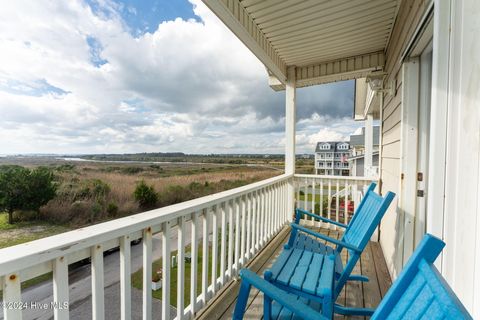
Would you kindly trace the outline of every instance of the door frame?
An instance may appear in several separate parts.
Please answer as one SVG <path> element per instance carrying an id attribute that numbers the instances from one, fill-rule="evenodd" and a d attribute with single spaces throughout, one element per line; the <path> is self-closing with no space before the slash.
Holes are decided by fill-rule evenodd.
<path id="1" fill-rule="evenodd" d="M 400 231 L 403 236 L 403 250 L 402 265 L 405 265 L 414 250 L 416 245 L 426 229 L 425 224 L 422 228 L 418 222 L 427 220 L 427 212 L 423 213 L 421 218 L 417 212 L 417 193 L 418 185 L 417 176 L 419 164 L 419 132 L 420 110 L 422 95 L 428 92 L 421 91 L 421 79 L 427 75 L 422 73 L 421 62 L 421 56 L 423 52 L 432 46 L 433 32 L 433 7 L 432 10 L 428 10 L 421 25 L 412 38 L 411 45 L 404 54 L 404 60 L 402 68 L 402 84 L 401 137 L 400 170 L 401 174 L 400 181 L 399 210 L 402 222 Z M 423 155 L 428 159 L 429 153 Z M 424 176 L 427 177 L 427 172 L 424 172 Z M 427 200 L 425 204 L 428 208 Z M 431 91 L 427 93 L 431 95 Z M 426 140 L 430 140 L 429 136 Z"/>

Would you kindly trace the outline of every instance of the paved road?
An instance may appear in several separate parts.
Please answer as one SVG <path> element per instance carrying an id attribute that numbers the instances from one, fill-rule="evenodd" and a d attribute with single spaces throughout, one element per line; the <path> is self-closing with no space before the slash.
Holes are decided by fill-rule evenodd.
<path id="1" fill-rule="evenodd" d="M 91 319 L 91 271 L 90 264 L 87 264 L 69 272 L 70 319 Z M 120 319 L 120 313 L 119 278 L 120 272 L 119 251 L 104 256 L 105 305 L 105 309 L 106 319 Z M 22 302 L 36 302 L 49 304 L 53 299 L 53 290 L 52 281 L 49 280 L 22 291 Z M 23 311 L 23 319 L 29 320 L 38 319 L 53 319 L 53 310 L 27 309 Z M 133 319 L 141 319 L 142 311 L 142 297 L 141 290 L 133 289 L 132 294 L 132 309 Z M 132 245 L 131 252 L 131 258 L 132 271 L 134 272 L 142 267 L 142 244 Z M 154 235 L 152 241 L 152 246 L 153 260 L 156 260 L 162 256 L 160 235 Z M 154 299 L 153 308 L 154 319 L 161 319 L 161 304 L 159 300 Z M 177 250 L 177 230 L 174 226 L 171 233 L 171 251 Z M 191 222 L 185 224 L 185 244 L 191 243 Z M 171 307 L 171 312 L 176 313 L 175 307 Z M 0 313 L 0 319 L 3 319 L 3 313 Z"/>

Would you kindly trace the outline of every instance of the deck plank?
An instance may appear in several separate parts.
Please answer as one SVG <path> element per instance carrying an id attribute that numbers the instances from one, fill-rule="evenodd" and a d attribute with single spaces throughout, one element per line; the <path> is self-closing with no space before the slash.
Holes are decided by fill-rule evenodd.
<path id="1" fill-rule="evenodd" d="M 368 308 L 375 308 L 379 303 L 381 299 L 381 293 L 379 288 L 377 275 L 374 264 L 372 249 L 371 243 L 369 243 L 363 253 L 361 257 L 361 270 L 362 274 L 368 277 L 371 280 L 363 283 L 363 296 L 364 306 Z"/>
<path id="2" fill-rule="evenodd" d="M 346 287 L 341 293 L 337 302 L 350 306 L 355 306 L 376 307 L 390 286 L 391 281 L 385 261 L 379 244 L 375 242 L 369 242 L 359 262 L 352 273 L 367 275 L 370 279 L 368 283 L 349 282 Z M 217 296 L 197 318 L 200 319 L 231 319 L 238 292 L 239 282 L 232 280 L 228 287 L 220 292 Z M 265 269 L 271 267 L 272 263 L 282 250 L 284 244 L 288 239 L 288 228 L 280 233 L 278 237 L 272 240 L 267 246 L 252 262 L 249 268 L 262 276 Z M 253 320 L 256 319 L 263 319 L 263 294 L 257 290 L 252 288 L 247 305 L 247 310 L 245 314 L 245 319 Z M 341 238 L 343 232 L 321 228 L 313 228 L 324 234 L 337 239 Z M 334 319 L 360 319 L 360 317 L 345 317 L 336 315 Z M 345 253 L 341 258 L 345 263 L 347 256 Z"/>
<path id="3" fill-rule="evenodd" d="M 378 282 L 382 298 L 383 298 L 390 287 L 392 283 L 385 260 L 384 256 L 379 243 L 377 242 L 370 242 L 372 249 L 373 256 L 375 268 L 377 275 Z"/>

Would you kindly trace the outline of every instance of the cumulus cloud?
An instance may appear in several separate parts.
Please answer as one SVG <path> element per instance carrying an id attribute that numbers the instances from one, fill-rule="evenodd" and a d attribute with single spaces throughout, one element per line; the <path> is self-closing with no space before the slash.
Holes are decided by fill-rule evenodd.
<path id="1" fill-rule="evenodd" d="M 4 2 L 0 15 L 0 122 L 2 129 L 0 140 L 1 153 L 53 152 L 60 153 L 178 151 L 197 153 L 220 152 L 283 152 L 284 110 L 284 93 L 275 93 L 268 87 L 264 67 L 200 0 L 192 0 L 194 14 L 198 19 L 177 19 L 162 22 L 150 32 L 133 32 L 122 15 L 125 8 L 111 1 L 19 1 Z M 349 119 L 353 106 L 353 82 L 344 82 L 312 88 L 298 89 L 298 129 L 299 151 L 310 151 L 312 141 L 326 137 L 345 137 L 358 126 Z M 129 7 L 127 11 L 133 16 L 135 8 Z"/>

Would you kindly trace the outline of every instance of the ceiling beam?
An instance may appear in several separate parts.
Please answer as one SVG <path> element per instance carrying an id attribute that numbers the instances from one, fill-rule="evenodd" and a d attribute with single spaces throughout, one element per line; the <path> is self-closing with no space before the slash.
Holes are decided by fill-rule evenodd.
<path id="1" fill-rule="evenodd" d="M 372 53 L 325 62 L 321 62 L 299 67 L 296 68 L 296 80 L 297 88 L 353 79 L 363 78 L 373 71 L 382 70 L 385 64 L 385 58 L 383 50 Z M 269 82 L 272 89 L 276 91 L 280 91 L 285 89 L 284 85 L 274 81 L 270 76 Z"/>
<path id="2" fill-rule="evenodd" d="M 286 64 L 279 56 L 270 42 L 238 0 L 202 0 L 220 19 L 256 56 L 279 81 L 284 85 L 286 78 Z"/>

